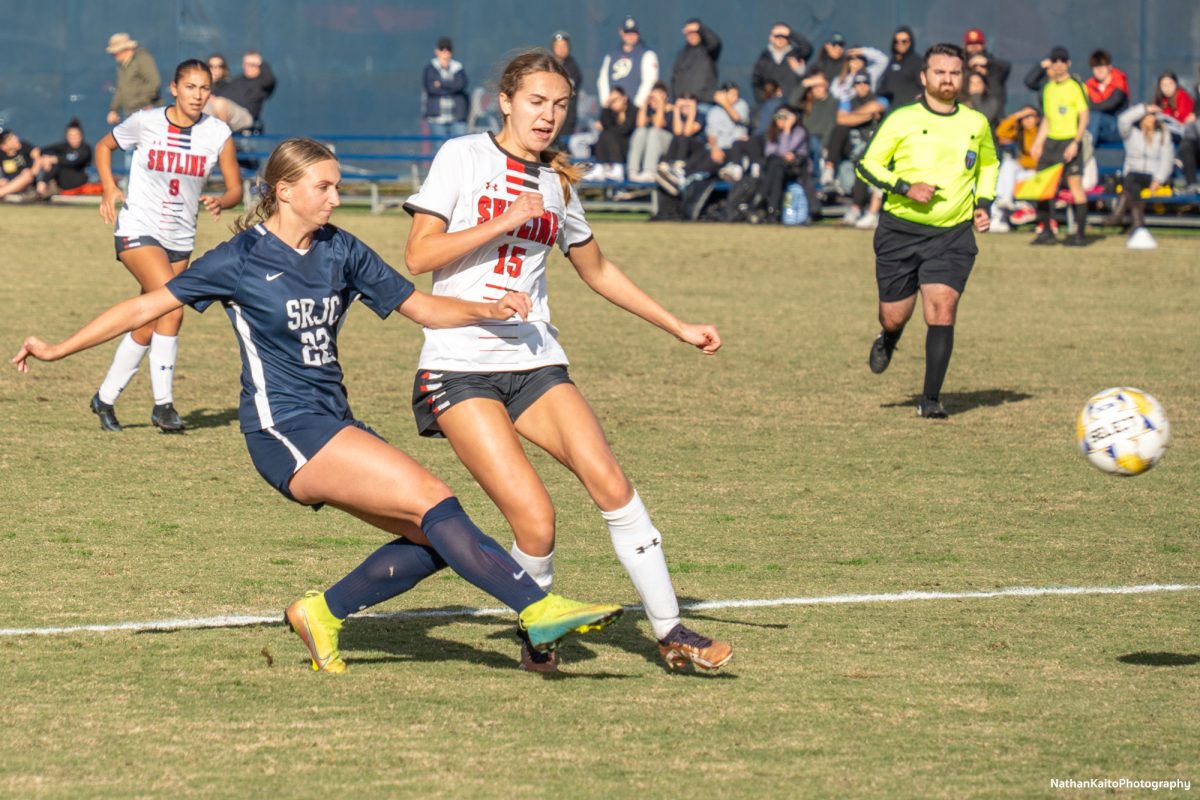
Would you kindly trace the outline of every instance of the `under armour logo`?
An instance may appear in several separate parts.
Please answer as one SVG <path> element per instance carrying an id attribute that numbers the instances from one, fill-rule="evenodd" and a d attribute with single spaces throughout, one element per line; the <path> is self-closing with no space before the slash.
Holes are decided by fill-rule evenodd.
<path id="1" fill-rule="evenodd" d="M 654 538 L 649 545 L 641 546 L 637 547 L 636 549 L 639 554 L 644 554 L 649 549 L 660 545 L 660 539 Z"/>
<path id="2" fill-rule="evenodd" d="M 171 365 L 161 365 L 159 370 L 164 371 L 169 370 L 173 371 L 173 366 Z"/>
<path id="3" fill-rule="evenodd" d="M 485 188 L 489 191 L 498 191 L 499 187 L 499 183 L 489 181 L 485 183 Z"/>

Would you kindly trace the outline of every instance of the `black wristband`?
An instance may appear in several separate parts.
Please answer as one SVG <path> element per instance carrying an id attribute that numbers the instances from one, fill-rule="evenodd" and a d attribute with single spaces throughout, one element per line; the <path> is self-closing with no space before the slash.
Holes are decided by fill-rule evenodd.
<path id="1" fill-rule="evenodd" d="M 895 193 L 903 195 L 907 195 L 912 185 L 903 179 L 897 179 L 895 186 Z"/>

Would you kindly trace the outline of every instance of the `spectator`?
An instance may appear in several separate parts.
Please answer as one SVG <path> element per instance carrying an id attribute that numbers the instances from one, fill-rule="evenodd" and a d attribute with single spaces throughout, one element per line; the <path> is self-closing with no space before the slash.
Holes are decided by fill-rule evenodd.
<path id="1" fill-rule="evenodd" d="M 1084 84 L 1088 98 L 1089 110 L 1088 129 L 1093 145 L 1098 145 L 1104 142 L 1121 141 L 1124 137 L 1118 132 L 1117 115 L 1128 106 L 1128 83 L 1125 73 L 1112 66 L 1111 57 L 1107 51 L 1098 48 L 1090 55 L 1089 60 L 1092 76 Z"/>
<path id="2" fill-rule="evenodd" d="M 115 33 L 110 37 L 106 50 L 115 60 L 117 69 L 114 93 L 106 120 L 112 126 L 139 110 L 159 105 L 161 101 L 161 79 L 153 56 L 126 33 Z"/>
<path id="3" fill-rule="evenodd" d="M 846 56 L 845 49 L 845 37 L 839 32 L 833 32 L 824 43 L 815 63 L 809 74 L 819 72 L 823 74 L 829 84 L 842 73 Z"/>
<path id="4" fill-rule="evenodd" d="M 740 90 L 736 83 L 727 80 L 714 95 L 714 105 L 708 114 L 704 127 L 703 147 L 697 148 L 692 145 L 689 149 L 690 153 L 684 166 L 684 179 L 676 186 L 680 192 L 691 182 L 710 177 L 728 163 L 740 168 L 743 160 L 752 161 L 755 152 L 747 145 L 748 133 L 749 107 L 746 101 L 740 97 Z M 726 180 L 737 181 L 742 176 L 739 172 L 722 175 Z M 678 178 L 678 173 L 673 171 L 674 176 Z"/>
<path id="5" fill-rule="evenodd" d="M 431 135 L 441 138 L 453 138 L 467 133 L 467 117 L 469 106 L 467 90 L 467 77 L 462 64 L 454 59 L 451 39 L 441 36 L 436 44 L 434 57 L 423 70 L 424 118 L 430 129 Z"/>
<path id="6" fill-rule="evenodd" d="M 785 98 L 805 75 L 807 59 L 812 55 L 812 45 L 802 36 L 795 32 L 785 23 L 777 22 L 771 28 L 767 44 L 754 65 L 752 75 L 752 86 L 754 99 L 760 102 L 764 99 L 763 86 L 767 80 L 773 80 L 781 89 Z"/>
<path id="7" fill-rule="evenodd" d="M 36 163 L 37 188 L 38 196 L 49 197 L 60 191 L 77 189 L 88 182 L 87 169 L 92 161 L 92 150 L 85 140 L 83 129 L 78 119 L 73 118 L 67 123 L 64 141 L 42 148 L 40 157 Z"/>
<path id="8" fill-rule="evenodd" d="M 656 171 L 656 182 L 668 194 L 675 196 L 679 194 L 686 177 L 686 164 L 698 153 L 703 153 L 705 145 L 703 121 L 699 116 L 697 99 L 690 94 L 676 98 L 673 105 L 672 120 L 672 138 L 665 158 L 658 165 Z"/>
<path id="9" fill-rule="evenodd" d="M 561 30 L 554 33 L 551 40 L 551 47 L 555 60 L 561 64 L 571 80 L 572 90 L 563 124 L 560 130 L 556 149 L 563 151 L 569 151 L 568 140 L 575 131 L 577 122 L 578 100 L 578 94 L 582 85 L 582 73 L 578 64 L 571 53 L 571 45 L 569 33 Z"/>
<path id="10" fill-rule="evenodd" d="M 822 175 L 822 186 L 833 184 L 832 166 L 825 153 L 826 145 L 831 141 L 832 135 L 836 127 L 839 102 L 829 91 L 829 84 L 823 73 L 818 72 L 805 79 L 807 90 L 802 102 L 803 114 L 803 123 L 808 133 L 812 162 L 814 173 Z"/>
<path id="11" fill-rule="evenodd" d="M 665 84 L 659 80 L 652 90 L 645 106 L 637 110 L 636 126 L 630 139 L 627 166 L 628 180 L 638 183 L 654 183 L 658 164 L 665 155 L 670 145 L 672 137 L 668 116 L 672 109 Z"/>
<path id="12" fill-rule="evenodd" d="M 215 53 L 208 57 L 207 62 L 213 75 L 212 92 L 203 112 L 222 120 L 228 124 L 233 132 L 238 133 L 252 130 L 254 126 L 254 117 L 247 109 L 225 96 L 229 83 L 227 62 L 222 55 Z"/>
<path id="13" fill-rule="evenodd" d="M 712 103 L 713 94 L 716 89 L 718 69 L 717 64 L 722 48 L 722 42 L 718 36 L 697 18 L 687 20 L 682 30 L 685 42 L 672 68 L 671 94 L 678 96 L 693 92 L 701 103 Z"/>
<path id="14" fill-rule="evenodd" d="M 895 31 L 892 41 L 892 56 L 876 89 L 878 95 L 888 101 L 890 107 L 916 101 L 923 93 L 923 85 L 920 80 L 922 69 L 922 58 L 916 51 L 915 37 L 910 27 L 902 25 Z"/>
<path id="15" fill-rule="evenodd" d="M 968 73 L 964 88 L 966 89 L 966 95 L 963 101 L 965 105 L 982 113 L 988 120 L 990 127 L 995 128 L 999 121 L 1000 113 L 999 103 L 990 95 L 985 76 L 980 73 L 972 71 Z"/>
<path id="16" fill-rule="evenodd" d="M 620 87 L 637 109 L 645 104 L 654 85 L 659 79 L 659 65 L 656 53 L 642 43 L 636 20 L 631 16 L 626 16 L 619 29 L 622 45 L 605 55 L 602 61 L 598 81 L 598 98 L 601 106 L 607 106 L 610 92 L 616 87 Z"/>
<path id="17" fill-rule="evenodd" d="M 868 186 L 856 176 L 854 164 L 864 153 L 879 122 L 887 110 L 887 103 L 873 93 L 871 76 L 864 69 L 853 78 L 854 96 L 848 100 L 841 101 L 836 119 L 837 123 L 827 148 L 829 163 L 836 166 L 837 178 L 841 191 L 852 195 L 852 204 L 843 217 L 843 224 L 854 224 L 859 222 L 869 194 Z"/>
<path id="18" fill-rule="evenodd" d="M 995 133 L 1001 149 L 1007 148 L 999 168 L 995 200 L 991 214 L 992 225 L 988 230 L 1002 233 L 1010 231 L 1010 223 L 1019 224 L 1032 220 L 1035 213 L 1032 207 L 1027 204 L 1018 207 L 1014 198 L 1015 187 L 1018 182 L 1033 176 L 1036 170 L 1037 159 L 1031 154 L 1041 119 L 1038 109 L 1032 105 L 1026 105 L 996 125 Z"/>
<path id="19" fill-rule="evenodd" d="M 889 60 L 882 52 L 874 48 L 863 46 L 847 49 L 842 73 L 831 83 L 830 92 L 842 102 L 846 102 L 858 96 L 855 87 L 855 79 L 865 71 L 869 75 L 872 92 L 886 67 Z"/>
<path id="20" fill-rule="evenodd" d="M 5 130 L 0 133 L 0 197 L 10 202 L 23 202 L 36 199 L 35 176 L 35 165 L 40 155 L 38 149 L 21 140 L 13 130 Z"/>
<path id="21" fill-rule="evenodd" d="M 213 93 L 226 98 L 249 112 L 254 121 L 253 127 L 256 132 L 262 132 L 262 110 L 264 102 L 272 95 L 276 87 L 276 80 L 269 65 L 258 50 L 247 50 L 242 57 L 242 75 L 231 79 L 219 88 L 214 84 Z"/>
<path id="22" fill-rule="evenodd" d="M 769 79 L 764 82 L 762 89 L 763 99 L 756 104 L 751 110 L 749 130 L 752 135 L 764 135 L 769 126 L 776 110 L 785 104 L 785 99 L 779 86 L 773 80 Z M 797 87 L 793 89 L 793 93 L 802 88 L 802 84 L 797 84 Z"/>
<path id="23" fill-rule="evenodd" d="M 982 30 L 975 28 L 970 28 L 964 35 L 964 47 L 967 57 L 968 67 L 972 58 L 981 55 L 986 58 L 986 76 L 989 95 L 995 99 L 999 107 L 999 114 L 1003 115 L 1007 102 L 1007 90 L 1006 85 L 1011 69 L 1011 63 L 998 58 L 986 49 L 986 39 Z M 1030 87 L 1035 91 L 1040 90 L 1040 86 Z"/>
<path id="24" fill-rule="evenodd" d="M 766 200 L 768 220 L 777 221 L 781 218 L 782 202 L 785 186 L 792 181 L 804 186 L 810 202 L 808 207 L 815 208 L 815 192 L 812 185 L 811 165 L 807 132 L 801 123 L 798 110 L 784 105 L 776 111 L 765 135 L 764 158 L 761 174 L 761 190 Z"/>
<path id="25" fill-rule="evenodd" d="M 585 180 L 594 181 L 624 181 L 624 164 L 628 158 L 630 139 L 636 123 L 636 113 L 630 106 L 629 100 L 623 89 L 615 86 L 610 92 L 608 102 L 601 112 L 600 120 L 596 124 L 601 131 L 593 151 L 595 163 L 591 171 L 585 176 Z"/>
<path id="26" fill-rule="evenodd" d="M 1200 144 L 1197 128 L 1197 116 L 1194 112 L 1193 98 L 1179 84 L 1175 72 L 1167 71 L 1159 75 L 1154 96 L 1154 103 L 1174 124 L 1169 125 L 1173 141 L 1177 147 L 1188 193 L 1200 193 L 1200 186 L 1196 186 L 1197 168 L 1197 157 Z"/>
<path id="27" fill-rule="evenodd" d="M 1170 134 L 1165 128 L 1162 120 L 1169 119 L 1158 106 L 1139 104 L 1122 112 L 1118 119 L 1118 126 L 1125 148 L 1122 194 L 1127 200 L 1132 219 L 1132 228 L 1126 246 L 1132 249 L 1153 249 L 1157 246 L 1152 236 L 1144 226 L 1144 202 L 1140 193 L 1146 189 L 1150 195 L 1169 182 L 1174 166 L 1175 149 Z"/>

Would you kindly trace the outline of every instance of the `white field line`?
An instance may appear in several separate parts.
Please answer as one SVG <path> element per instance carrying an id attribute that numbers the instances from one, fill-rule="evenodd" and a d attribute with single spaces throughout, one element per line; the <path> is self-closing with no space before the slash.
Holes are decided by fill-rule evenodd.
<path id="1" fill-rule="evenodd" d="M 913 591 L 879 594 L 854 594 L 789 598 L 706 601 L 683 604 L 683 610 L 713 610 L 737 608 L 761 608 L 797 605 L 820 605 L 886 603 L 939 600 L 964 600 L 1018 597 L 1097 595 L 1124 595 L 1200 591 L 1200 584 L 1147 584 L 1141 585 L 1098 587 L 1014 587 L 990 591 L 950 592 Z M 226 628 L 282 623 L 282 613 L 269 616 L 223 616 L 61 627 L 0 629 L 0 636 L 48 636 L 90 632 L 103 633 L 126 631 L 136 632 L 162 630 Z M 508 608 L 460 608 L 358 614 L 357 618 L 447 618 L 469 616 L 504 616 L 512 613 Z M 634 605 L 625 608 L 640 611 L 642 607 Z"/>

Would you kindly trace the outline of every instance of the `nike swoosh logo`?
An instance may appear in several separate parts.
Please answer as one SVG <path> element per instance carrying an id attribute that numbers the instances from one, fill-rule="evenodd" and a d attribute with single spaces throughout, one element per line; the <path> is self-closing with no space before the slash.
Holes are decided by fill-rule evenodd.
<path id="1" fill-rule="evenodd" d="M 265 277 L 266 281 L 270 282 L 278 278 L 284 274 L 284 272 L 279 272 L 272 275 L 266 275 Z"/>
<path id="2" fill-rule="evenodd" d="M 515 580 L 520 580 L 526 574 L 526 570 L 523 569 L 520 573 L 513 573 L 512 576 Z"/>

